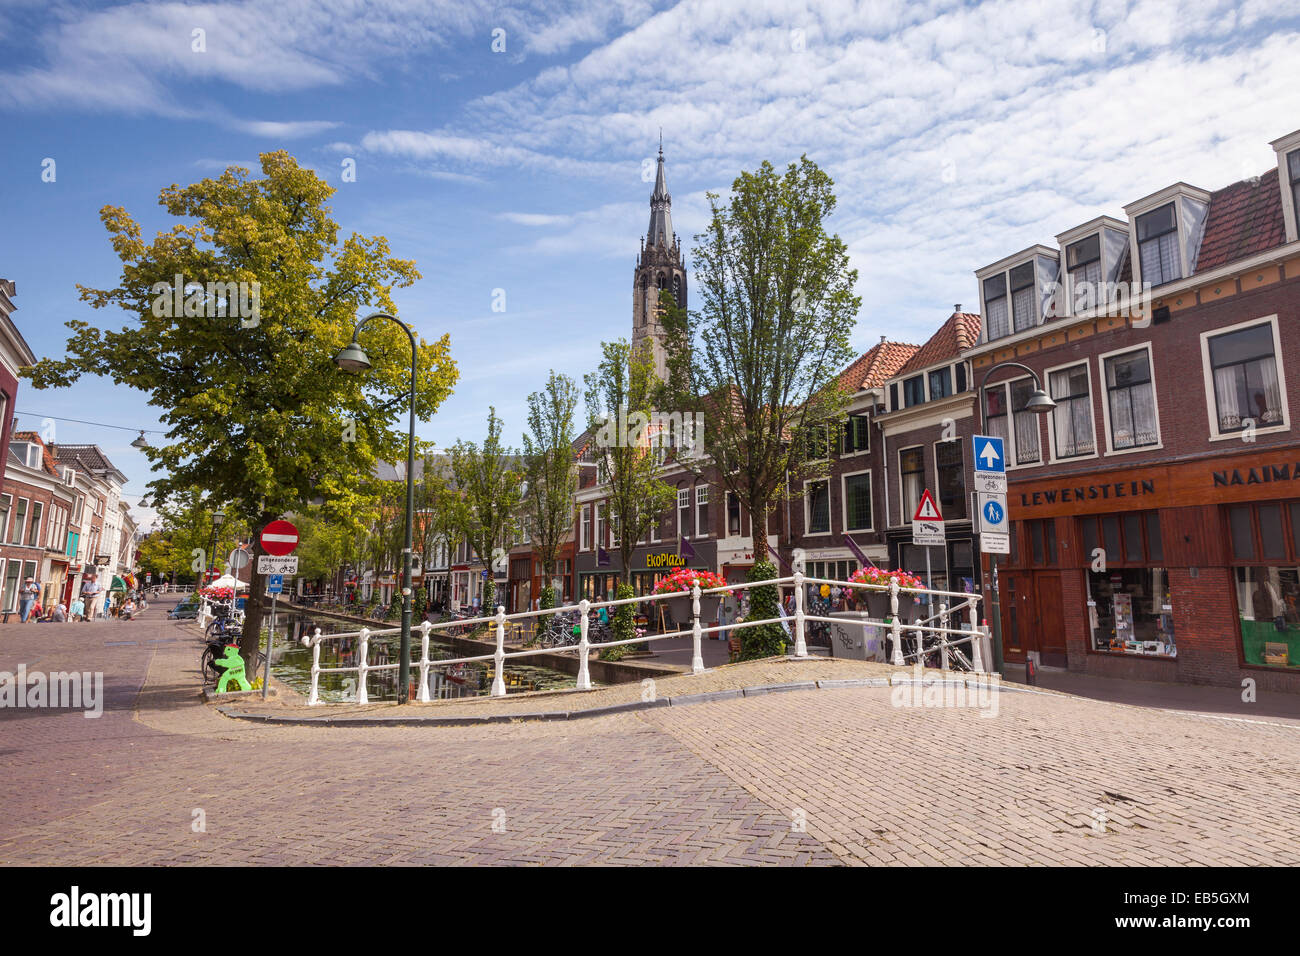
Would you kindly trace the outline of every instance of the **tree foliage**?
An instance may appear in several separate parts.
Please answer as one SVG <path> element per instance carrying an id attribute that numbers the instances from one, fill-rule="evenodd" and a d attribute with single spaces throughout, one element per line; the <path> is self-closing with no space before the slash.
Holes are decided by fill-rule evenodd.
<path id="1" fill-rule="evenodd" d="M 527 481 L 526 502 L 534 552 L 541 564 L 545 584 L 541 596 L 544 608 L 554 606 L 554 589 L 549 585 L 555 574 L 557 559 L 566 537 L 573 532 L 573 497 L 576 491 L 576 472 L 574 465 L 575 414 L 578 397 L 576 383 L 569 377 L 552 371 L 543 390 L 529 394 L 528 432 L 523 435 L 524 464 Z"/>
<path id="2" fill-rule="evenodd" d="M 367 328 L 361 339 L 374 367 L 363 377 L 339 371 L 333 358 L 350 340 L 357 317 L 375 308 L 395 314 L 392 289 L 409 286 L 420 276 L 413 262 L 393 257 L 384 236 L 340 235 L 326 202 L 334 189 L 283 151 L 261 154 L 261 179 L 238 167 L 188 186 L 163 188 L 159 204 L 179 222 L 147 243 L 138 224 L 121 207 L 105 206 L 100 215 L 123 266 L 118 286 L 108 289 L 81 288 L 81 298 L 95 308 L 118 306 L 132 317 L 121 330 L 104 330 L 73 319 L 65 358 L 43 360 L 24 372 L 36 388 L 66 387 L 87 373 L 145 392 L 167 426 L 167 443 L 145 450 L 157 475 L 149 484 L 150 497 L 161 503 L 197 487 L 256 529 L 321 497 L 330 516 L 350 521 L 363 476 L 373 475 L 375 459 L 403 457 L 411 345 L 402 330 L 390 323 Z M 457 375 L 447 337 L 419 344 L 415 406 L 418 417 L 429 419 L 449 393 Z M 243 652 L 249 657 L 260 631 L 263 581 L 255 574 L 247 610 Z M 183 296 L 168 291 L 179 282 Z"/>
<path id="3" fill-rule="evenodd" d="M 518 455 L 501 441 L 502 422 L 490 407 L 487 433 L 482 444 L 458 440 L 451 449 L 452 467 L 457 487 L 465 502 L 463 534 L 487 572 L 483 595 L 483 609 L 486 614 L 492 609 L 495 588 L 494 575 L 517 531 L 517 519 L 522 497 L 522 473 L 517 468 Z"/>

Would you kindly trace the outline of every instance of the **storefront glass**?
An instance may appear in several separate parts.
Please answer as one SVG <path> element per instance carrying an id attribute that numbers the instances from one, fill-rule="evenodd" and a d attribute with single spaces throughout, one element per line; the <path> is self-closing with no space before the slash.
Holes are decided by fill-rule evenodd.
<path id="1" fill-rule="evenodd" d="M 1165 568 L 1126 568 L 1088 574 L 1089 588 L 1088 611 L 1091 628 L 1093 650 L 1170 657 L 1177 656 L 1168 576 Z"/>
<path id="2" fill-rule="evenodd" d="M 1234 568 L 1237 591 L 1243 657 L 1245 664 L 1296 668 L 1300 666 L 1300 567 L 1253 566 Z"/>

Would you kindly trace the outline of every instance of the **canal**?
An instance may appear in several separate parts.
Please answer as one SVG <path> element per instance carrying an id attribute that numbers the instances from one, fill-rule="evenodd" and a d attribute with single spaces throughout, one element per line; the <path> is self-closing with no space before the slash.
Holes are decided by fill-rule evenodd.
<path id="1" fill-rule="evenodd" d="M 312 634 L 318 626 L 324 635 L 358 630 L 363 625 L 294 609 L 277 613 L 275 646 L 272 656 L 272 674 L 305 696 L 310 693 L 312 653 L 299 639 L 303 633 Z M 488 696 L 495 673 L 492 660 L 440 667 L 429 667 L 429 688 L 431 700 Z M 507 662 L 504 677 L 507 693 L 572 688 L 576 684 L 574 676 L 549 668 Z M 321 673 L 318 693 L 322 702 L 343 703 L 356 699 L 356 674 Z M 321 642 L 320 667 L 357 667 L 358 638 L 352 637 Z M 398 661 L 401 634 L 370 637 L 368 665 L 379 666 Z M 397 671 L 393 670 L 367 674 L 367 693 L 370 700 L 396 700 Z M 430 638 L 430 657 L 441 659 L 469 656 L 450 645 Z M 419 668 L 414 662 L 411 667 L 412 699 L 416 697 Z M 417 660 L 421 649 L 418 630 L 412 634 L 413 660 Z"/>

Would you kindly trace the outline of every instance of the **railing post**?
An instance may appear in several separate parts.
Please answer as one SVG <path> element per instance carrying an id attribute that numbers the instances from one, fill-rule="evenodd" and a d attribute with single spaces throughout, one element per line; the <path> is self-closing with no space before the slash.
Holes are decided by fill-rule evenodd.
<path id="1" fill-rule="evenodd" d="M 800 569 L 796 568 L 794 573 L 795 603 L 795 657 L 804 658 L 808 656 L 805 631 L 804 590 L 803 580 L 804 576 Z"/>
<path id="2" fill-rule="evenodd" d="M 900 667 L 904 665 L 902 646 L 901 628 L 899 620 L 899 585 L 896 578 L 891 578 L 889 587 L 891 602 L 891 626 L 893 646 L 893 664 Z"/>
<path id="3" fill-rule="evenodd" d="M 496 631 L 496 647 L 494 655 L 494 665 L 495 673 L 491 690 L 491 696 L 506 696 L 506 691 L 504 679 L 504 663 L 505 659 L 504 642 L 504 605 L 498 605 L 495 617 Z"/>
<path id="4" fill-rule="evenodd" d="M 580 613 L 579 628 L 580 638 L 578 647 L 579 653 L 579 670 L 576 682 L 576 690 L 591 690 L 591 682 L 589 668 L 589 639 L 588 635 L 589 623 L 589 600 L 585 598 L 579 603 Z"/>
<path id="5" fill-rule="evenodd" d="M 314 634 L 314 642 L 312 646 L 313 653 L 311 671 L 311 689 L 308 702 L 309 707 L 320 704 L 318 691 L 319 685 L 320 661 L 320 642 L 321 632 L 318 626 Z"/>
<path id="6" fill-rule="evenodd" d="M 357 704 L 368 704 L 367 680 L 368 666 L 368 655 L 369 629 L 363 628 L 359 631 Z"/>
<path id="7" fill-rule="evenodd" d="M 692 633 L 693 645 L 692 674 L 701 674 L 705 670 L 702 658 L 702 631 L 699 619 L 700 605 L 700 589 L 697 583 L 692 586 L 692 614 L 693 618 Z"/>
<path id="8" fill-rule="evenodd" d="M 421 641 L 420 682 L 418 701 L 424 703 L 430 702 L 428 682 L 428 673 L 430 664 L 429 653 L 430 632 L 432 625 L 427 619 L 421 625 L 422 636 Z"/>
<path id="9" fill-rule="evenodd" d="M 949 625 L 948 612 L 946 600 L 940 603 L 939 612 L 940 625 L 942 629 L 941 646 L 941 658 L 942 670 L 946 672 L 950 669 L 949 650 L 949 636 L 948 631 Z"/>
<path id="10" fill-rule="evenodd" d="M 973 668 L 975 672 L 984 673 L 981 648 L 982 640 L 982 634 L 977 634 L 972 637 L 970 642 L 973 650 L 972 657 Z M 969 622 L 968 627 L 971 632 L 978 632 L 978 613 L 977 598 L 972 597 L 969 603 Z"/>

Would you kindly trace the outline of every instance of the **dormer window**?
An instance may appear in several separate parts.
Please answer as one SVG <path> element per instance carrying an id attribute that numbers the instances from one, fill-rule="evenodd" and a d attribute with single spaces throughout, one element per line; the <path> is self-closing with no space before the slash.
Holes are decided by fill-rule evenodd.
<path id="1" fill-rule="evenodd" d="M 1081 282 L 1089 283 L 1094 286 L 1102 281 L 1101 250 L 1100 235 L 1093 235 L 1070 245 L 1066 249 L 1067 270 L 1071 281 L 1076 289 Z"/>
<path id="2" fill-rule="evenodd" d="M 989 339 L 1002 338 L 1010 333 L 1007 293 L 1005 275 L 1001 273 L 984 280 L 983 287 Z"/>
<path id="3" fill-rule="evenodd" d="M 1059 270 L 1059 259 L 1056 251 L 1044 246 L 1036 246 L 976 273 L 981 285 L 981 293 L 987 341 L 1031 330 L 1055 313 L 1054 301 Z"/>
<path id="4" fill-rule="evenodd" d="M 1016 333 L 1035 326 L 1037 317 L 1034 305 L 1034 265 L 1032 261 L 1016 267 L 1010 271 L 1010 284 L 1012 301 L 1013 329 Z"/>
<path id="5" fill-rule="evenodd" d="M 918 375 L 903 381 L 904 407 L 910 407 L 914 405 L 923 404 L 925 401 L 924 378 Z"/>
<path id="6" fill-rule="evenodd" d="M 1182 277 L 1174 203 L 1171 202 L 1151 212 L 1137 217 L 1136 221 L 1139 257 L 1143 282 L 1156 286 L 1178 279 Z"/>
<path id="7" fill-rule="evenodd" d="M 1300 148 L 1287 155 L 1287 165 L 1288 181 L 1292 198 L 1292 209 L 1300 212 Z"/>

